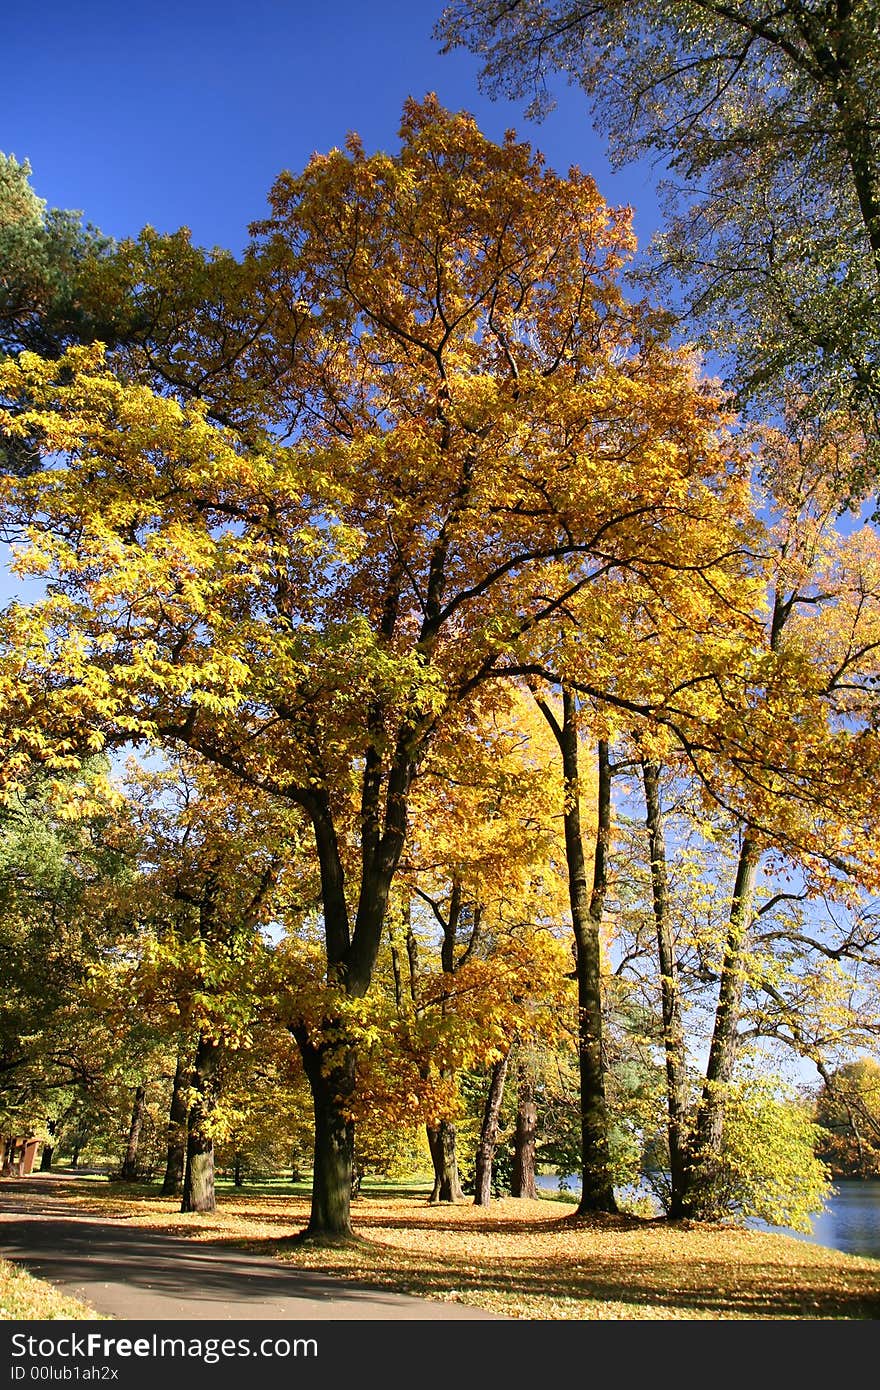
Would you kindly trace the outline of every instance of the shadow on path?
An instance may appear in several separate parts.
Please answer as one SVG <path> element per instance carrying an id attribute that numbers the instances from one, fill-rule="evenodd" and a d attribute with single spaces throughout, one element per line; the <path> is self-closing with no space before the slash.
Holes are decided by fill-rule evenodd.
<path id="1" fill-rule="evenodd" d="M 91 1305 L 97 1312 L 121 1319 L 229 1320 L 266 1319 L 385 1320 L 494 1319 L 494 1315 L 476 1307 L 421 1299 L 292 1267 L 274 1258 L 102 1221 L 90 1216 L 58 1215 L 61 1203 L 31 1193 L 23 1200 L 5 1201 L 0 1216 L 0 1254 Z M 14 1197 L 14 1191 L 4 1185 L 3 1196 Z"/>

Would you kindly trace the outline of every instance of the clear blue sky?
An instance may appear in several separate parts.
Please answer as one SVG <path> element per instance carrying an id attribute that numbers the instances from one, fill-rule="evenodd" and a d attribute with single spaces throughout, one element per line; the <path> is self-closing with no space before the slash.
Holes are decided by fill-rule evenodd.
<path id="1" fill-rule="evenodd" d="M 81 209 L 89 220 L 114 237 L 135 235 L 147 222 L 165 232 L 186 224 L 199 244 L 241 250 L 249 222 L 265 214 L 267 190 L 281 169 L 301 170 L 311 153 L 340 145 L 349 130 L 358 130 L 367 148 L 395 149 L 403 99 L 435 91 L 446 107 L 471 110 L 492 139 L 511 127 L 543 151 L 550 165 L 564 172 L 573 162 L 593 175 L 608 202 L 632 204 L 640 242 L 658 222 L 652 174 L 638 169 L 613 175 L 592 127 L 583 95 L 561 85 L 558 111 L 540 125 L 525 120 L 522 103 L 491 102 L 477 93 L 478 60 L 466 53 L 441 56 L 431 34 L 443 0 L 329 0 L 317 4 L 298 0 L 94 0 L 44 0 L 41 4 L 9 3 L 1 27 L 4 92 L 0 150 L 32 162 L 34 188 L 52 206 Z"/>

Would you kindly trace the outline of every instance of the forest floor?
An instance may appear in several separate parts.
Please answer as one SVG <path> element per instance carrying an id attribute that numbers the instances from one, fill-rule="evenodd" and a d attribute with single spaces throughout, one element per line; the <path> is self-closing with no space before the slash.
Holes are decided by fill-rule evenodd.
<path id="1" fill-rule="evenodd" d="M 490 1207 L 429 1205 L 425 1191 L 387 1188 L 364 1192 L 351 1206 L 357 1243 L 337 1248 L 317 1247 L 290 1240 L 307 1224 L 309 1205 L 305 1192 L 274 1184 L 221 1191 L 214 1214 L 180 1214 L 177 1199 L 159 1197 L 157 1187 L 121 1185 L 104 1179 L 53 1178 L 53 1198 L 75 1211 L 196 1241 L 220 1242 L 261 1255 L 273 1255 L 302 1269 L 433 1300 L 468 1304 L 506 1318 L 599 1320 L 656 1319 L 880 1319 L 880 1260 L 851 1256 L 787 1236 L 761 1233 L 735 1226 L 671 1223 L 632 1216 L 576 1218 L 572 1201 L 495 1199 Z M 12 1311 L 6 1300 L 0 1266 L 0 1300 L 6 1317 L 77 1317 L 77 1312 Z"/>

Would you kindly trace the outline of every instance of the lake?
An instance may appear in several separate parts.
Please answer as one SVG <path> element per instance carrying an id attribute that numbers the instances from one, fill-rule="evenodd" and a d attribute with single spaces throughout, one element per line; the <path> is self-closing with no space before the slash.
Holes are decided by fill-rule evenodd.
<path id="1" fill-rule="evenodd" d="M 758 1221 L 748 1223 L 757 1229 L 779 1231 L 797 1238 L 852 1254 L 880 1258 L 880 1180 L 843 1180 L 836 1183 L 827 1202 L 828 1210 L 813 1218 L 813 1230 L 809 1235 L 767 1225 Z"/>
<path id="2" fill-rule="evenodd" d="M 785 1228 L 771 1226 L 752 1218 L 746 1223 L 753 1229 L 776 1232 L 852 1254 L 880 1259 L 880 1180 L 855 1181 L 843 1180 L 835 1183 L 827 1202 L 827 1211 L 813 1218 L 813 1231 L 808 1235 Z M 538 1185 L 548 1190 L 558 1190 L 560 1180 L 552 1175 L 542 1175 L 537 1179 Z M 573 1178 L 568 1180 L 574 1197 L 579 1192 L 579 1181 Z"/>

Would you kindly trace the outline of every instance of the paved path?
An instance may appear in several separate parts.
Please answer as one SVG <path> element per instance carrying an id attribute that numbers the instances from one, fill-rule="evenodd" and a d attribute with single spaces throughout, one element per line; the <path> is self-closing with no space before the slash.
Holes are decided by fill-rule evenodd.
<path id="1" fill-rule="evenodd" d="M 99 1313 L 126 1320 L 487 1320 L 495 1317 L 482 1309 L 457 1303 L 439 1303 L 344 1281 L 312 1271 L 296 1269 L 272 1257 L 245 1253 L 224 1245 L 184 1239 L 76 1212 L 48 1190 L 49 1184 L 35 1178 L 0 1183 L 0 1254 L 90 1305 Z"/>

